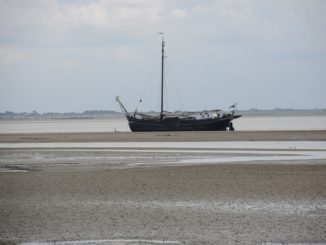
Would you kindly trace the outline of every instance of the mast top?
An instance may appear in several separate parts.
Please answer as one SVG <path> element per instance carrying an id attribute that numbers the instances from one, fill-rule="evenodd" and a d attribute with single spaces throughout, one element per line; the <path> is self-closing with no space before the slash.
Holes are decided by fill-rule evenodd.
<path id="1" fill-rule="evenodd" d="M 164 38 L 164 32 L 157 32 L 159 33 L 157 34 L 162 36 L 162 45 L 166 44 L 165 43 Z"/>

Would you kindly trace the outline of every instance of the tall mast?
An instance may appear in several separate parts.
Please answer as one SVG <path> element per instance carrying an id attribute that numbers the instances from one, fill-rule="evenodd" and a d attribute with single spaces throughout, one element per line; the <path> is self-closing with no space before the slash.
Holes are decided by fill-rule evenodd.
<path id="1" fill-rule="evenodd" d="M 165 45 L 164 36 L 163 34 L 165 33 L 160 32 L 162 33 L 158 33 L 162 35 L 162 55 L 161 60 L 162 58 L 161 71 L 161 106 L 160 119 L 164 118 L 163 117 L 163 112 L 164 108 L 162 107 L 164 107 L 163 102 L 164 104 L 164 55 L 165 57 L 164 52 L 164 47 Z"/>

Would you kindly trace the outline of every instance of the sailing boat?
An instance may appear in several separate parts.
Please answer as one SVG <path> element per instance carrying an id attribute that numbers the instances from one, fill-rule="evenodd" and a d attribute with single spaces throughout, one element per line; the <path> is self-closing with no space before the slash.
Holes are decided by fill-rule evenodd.
<path id="1" fill-rule="evenodd" d="M 146 114 L 137 112 L 137 110 L 133 113 L 128 112 L 117 95 L 116 100 L 120 106 L 121 110 L 125 114 L 132 132 L 168 131 L 225 131 L 227 130 L 234 131 L 232 120 L 241 117 L 241 115 L 236 115 L 234 111 L 230 112 L 226 112 L 221 110 L 209 110 L 189 112 L 170 112 L 164 111 L 164 105 L 163 107 L 164 97 L 163 89 L 164 83 L 164 64 L 165 52 L 164 54 L 165 43 L 163 33 L 159 33 L 162 34 L 161 65 L 161 109 L 159 115 Z M 235 108 L 236 104 L 234 104 L 228 109 Z"/>

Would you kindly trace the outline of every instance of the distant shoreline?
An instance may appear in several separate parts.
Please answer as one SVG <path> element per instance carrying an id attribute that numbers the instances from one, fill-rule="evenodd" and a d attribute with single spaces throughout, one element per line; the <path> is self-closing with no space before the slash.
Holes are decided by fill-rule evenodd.
<path id="1" fill-rule="evenodd" d="M 102 111 L 94 110 L 92 111 L 86 111 L 79 113 L 75 112 L 63 113 L 57 113 L 53 112 L 41 113 L 34 111 L 30 113 L 26 112 L 19 113 L 7 111 L 5 112 L 0 112 L 0 120 L 21 120 L 30 119 L 34 120 L 43 119 L 48 119 L 52 120 L 59 119 L 90 119 L 113 118 L 124 118 L 124 114 L 120 112 L 108 110 L 109 111 Z M 238 110 L 237 112 L 241 115 L 247 117 L 265 117 L 274 116 L 278 117 L 295 116 L 326 116 L 326 109 L 274 109 L 270 110 L 254 109 L 247 110 Z"/>
<path id="2" fill-rule="evenodd" d="M 239 115 L 240 114 L 247 117 L 263 117 L 274 116 L 278 117 L 295 116 L 326 116 L 326 109 L 312 109 L 308 110 L 298 109 L 281 109 L 265 110 L 255 109 L 252 109 L 248 110 L 243 110 L 239 111 Z"/>

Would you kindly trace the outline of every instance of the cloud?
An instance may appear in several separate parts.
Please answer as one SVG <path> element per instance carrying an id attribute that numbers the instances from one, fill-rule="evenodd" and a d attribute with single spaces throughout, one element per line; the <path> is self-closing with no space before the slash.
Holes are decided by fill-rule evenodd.
<path id="1" fill-rule="evenodd" d="M 102 1 L 87 3 L 76 3 L 62 4 L 61 9 L 63 18 L 65 23 L 80 25 L 111 26 L 133 26 L 141 24 L 148 25 L 157 23 L 167 18 L 183 18 L 187 15 L 185 9 L 171 8 L 161 0 L 140 0 L 136 1 L 126 0 L 122 0 L 118 1 L 114 0 L 100 0 Z"/>
<path id="2" fill-rule="evenodd" d="M 52 27 L 58 25 L 62 27 L 85 26 L 98 26 L 102 27 L 119 26 L 145 24 L 153 24 L 168 18 L 184 18 L 186 15 L 186 10 L 179 8 L 172 8 L 169 4 L 165 4 L 163 0 L 137 0 L 139 1 L 123 0 L 73 1 L 43 0 L 37 0 L 23 1 L 14 0 L 10 1 L 0 1 L 0 26 L 7 27 Z"/>
<path id="3" fill-rule="evenodd" d="M 102 26 L 107 24 L 108 22 L 108 16 L 106 11 L 101 4 L 97 3 L 85 4 L 74 4 L 68 3 L 70 4 L 65 4 L 61 7 L 60 11 L 61 15 L 61 22 L 66 24 L 75 25 L 87 25 Z"/>
<path id="4" fill-rule="evenodd" d="M 171 17 L 174 18 L 185 18 L 187 15 L 187 11 L 186 11 L 182 9 L 173 9 L 171 12 Z"/>
<path id="5" fill-rule="evenodd" d="M 81 26 L 85 25 L 96 26 L 103 26 L 130 25 L 142 22 L 147 23 L 158 21 L 164 13 L 164 7 L 161 0 L 143 0 L 139 1 L 119 0 L 121 1 L 112 0 L 90 1 L 91 2 L 77 1 L 59 2 L 55 0 L 44 0 L 14 1 L 1 1 L 0 6 L 1 26 L 11 27 L 28 26 L 41 26 L 50 27 L 56 25 L 62 25 Z"/>
<path id="6" fill-rule="evenodd" d="M 247 101 L 248 107 L 255 107 L 246 97 L 252 92 L 252 102 L 264 106 L 265 101 L 255 98 L 255 94 L 265 94 L 264 88 L 268 87 L 271 95 L 269 105 L 281 107 L 274 99 L 280 86 L 289 95 L 297 82 L 303 84 L 309 80 L 313 85 L 306 87 L 305 92 L 321 97 L 322 89 L 314 90 L 314 84 L 325 84 L 326 44 L 326 1 L 310 0 L 286 0 L 282 1 L 268 0 L 190 0 L 184 1 L 172 0 L 0 0 L 0 89 L 4 95 L 8 84 L 15 84 L 14 88 L 20 88 L 23 82 L 27 88 L 39 87 L 35 80 L 47 81 L 58 91 L 62 90 L 60 86 L 71 83 L 73 87 L 83 81 L 85 87 L 92 88 L 100 94 L 104 90 L 108 91 L 107 96 L 126 93 L 126 86 L 134 86 L 129 96 L 133 96 L 143 88 L 144 78 L 141 74 L 149 71 L 156 58 L 160 59 L 160 38 L 154 35 L 162 30 L 166 35 L 167 62 L 171 61 L 175 80 L 180 80 L 188 94 L 195 95 L 201 88 L 204 83 L 211 96 L 202 96 L 183 98 L 186 104 L 199 105 L 199 100 L 208 105 L 212 103 L 215 108 L 216 95 L 214 91 L 230 91 L 223 93 L 218 92 L 220 101 L 228 104 L 236 100 Z M 85 104 L 93 102 L 77 95 L 74 98 L 76 102 Z M 107 80 L 93 88 L 93 82 Z M 183 68 L 191 72 L 182 75 Z M 251 88 L 247 95 L 242 92 Z M 154 98 L 150 105 L 156 104 Z M 40 80 L 40 70 L 43 74 Z M 284 96 L 283 101 L 289 99 Z M 32 88 L 30 94 L 34 93 Z"/>
<path id="7" fill-rule="evenodd" d="M 54 0 L 35 0 L 25 1 L 13 0 L 11 1 L 0 1 L 0 27 L 5 28 L 24 28 L 31 27 L 33 28 L 43 26 L 51 26 L 55 25 L 59 22 L 62 17 L 59 8 L 58 3 Z"/>
<path id="8" fill-rule="evenodd" d="M 26 57 L 28 57 L 26 52 L 20 49 L 7 47 L 0 47 L 0 64 L 5 65 L 15 65 L 22 62 L 28 58 Z"/>

